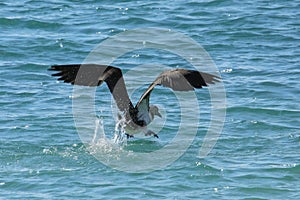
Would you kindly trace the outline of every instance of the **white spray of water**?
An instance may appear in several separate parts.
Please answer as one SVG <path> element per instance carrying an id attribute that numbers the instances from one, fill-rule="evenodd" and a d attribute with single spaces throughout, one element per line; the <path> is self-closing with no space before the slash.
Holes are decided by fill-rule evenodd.
<path id="1" fill-rule="evenodd" d="M 95 119 L 95 126 L 93 138 L 91 143 L 89 147 L 89 151 L 94 155 L 97 154 L 101 154 L 114 153 L 116 156 L 118 151 L 123 151 L 123 147 L 127 144 L 127 138 L 125 132 L 125 123 L 124 119 L 116 120 L 116 123 L 113 136 L 112 138 L 107 137 L 105 133 L 104 125 L 103 120 L 100 116 Z"/>

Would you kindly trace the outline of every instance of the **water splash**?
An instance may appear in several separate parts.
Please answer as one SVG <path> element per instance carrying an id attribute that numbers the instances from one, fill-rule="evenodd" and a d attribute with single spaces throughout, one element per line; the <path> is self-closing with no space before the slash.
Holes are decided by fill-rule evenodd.
<path id="1" fill-rule="evenodd" d="M 99 140 L 106 138 L 106 136 L 104 130 L 103 119 L 99 118 L 96 118 L 95 123 L 95 129 L 92 141 L 92 144 L 96 144 Z"/>
<path id="2" fill-rule="evenodd" d="M 124 151 L 123 148 L 127 143 L 127 138 L 125 132 L 125 121 L 122 119 L 116 120 L 116 122 L 113 137 L 111 138 L 106 136 L 104 126 L 103 120 L 100 116 L 95 119 L 95 126 L 93 138 L 91 144 L 89 144 L 88 149 L 89 152 L 96 157 L 101 155 L 109 155 L 114 157 L 113 159 L 117 159 L 115 157 L 119 155 L 121 154 L 119 153 Z"/>
<path id="3" fill-rule="evenodd" d="M 122 118 L 121 119 L 117 121 L 116 126 L 115 124 L 114 136 L 113 140 L 115 144 L 123 144 L 127 142 L 125 128 L 126 127 L 125 120 L 126 119 Z"/>

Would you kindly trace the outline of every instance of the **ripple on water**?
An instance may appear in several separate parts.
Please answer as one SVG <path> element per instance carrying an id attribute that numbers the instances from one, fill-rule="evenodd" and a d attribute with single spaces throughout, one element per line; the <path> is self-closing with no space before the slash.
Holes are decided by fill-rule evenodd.
<path id="1" fill-rule="evenodd" d="M 214 0 L 198 1 L 179 1 L 169 2 L 161 1 L 117 2 L 92 0 L 84 3 L 79 1 L 39 1 L 28 0 L 0 2 L 1 11 L 0 22 L 1 29 L 0 60 L 0 192 L 3 199 L 18 198 L 22 199 L 43 198 L 71 199 L 75 197 L 79 199 L 131 198 L 148 199 L 168 198 L 175 199 L 239 199 L 245 197 L 261 199 L 298 199 L 300 195 L 299 187 L 299 140 L 299 74 L 299 6 L 297 1 L 218 1 Z M 210 103 L 208 90 L 197 90 L 201 111 L 200 126 L 196 137 L 189 149 L 177 161 L 163 169 L 148 173 L 124 173 L 111 168 L 98 161 L 94 156 L 106 153 L 107 159 L 116 160 L 123 154 L 129 156 L 133 152 L 153 152 L 167 144 L 176 134 L 180 122 L 177 101 L 167 88 L 155 89 L 151 98 L 151 102 L 160 102 L 162 107 L 169 112 L 166 124 L 159 135 L 159 140 L 138 138 L 133 139 L 122 145 L 100 140 L 90 146 L 82 144 L 73 120 L 72 101 L 77 97 L 73 93 L 73 86 L 56 81 L 47 70 L 52 64 L 81 63 L 95 46 L 107 38 L 127 30 L 144 27 L 157 27 L 185 34 L 205 47 L 220 70 L 225 85 L 227 96 L 227 117 L 223 131 L 217 143 L 208 156 L 202 159 L 197 158 L 197 154 L 202 144 L 210 120 Z M 160 50 L 147 49 L 134 51 L 116 59 L 113 63 L 127 71 L 142 64 L 155 68 L 157 63 L 173 67 L 191 68 L 190 64 L 179 56 Z M 113 139 L 114 124 L 109 107 L 100 112 L 101 106 L 110 105 L 111 95 L 104 84 L 96 93 L 97 114 L 104 119 L 104 127 L 109 139 Z M 160 42 L 176 43 L 180 42 L 181 38 L 168 38 Z M 130 43 L 126 40 L 123 47 L 127 48 Z M 190 127 L 195 123 L 191 120 Z M 141 70 L 137 75 L 142 76 Z"/>

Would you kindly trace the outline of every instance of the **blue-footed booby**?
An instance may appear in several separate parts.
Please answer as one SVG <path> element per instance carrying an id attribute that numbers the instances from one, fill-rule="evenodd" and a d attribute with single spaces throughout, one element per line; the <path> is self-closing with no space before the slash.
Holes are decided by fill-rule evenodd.
<path id="1" fill-rule="evenodd" d="M 124 116 L 126 127 L 125 127 L 127 138 L 132 137 L 134 133 L 131 132 L 143 131 L 145 135 L 152 135 L 158 138 L 158 135 L 152 131 L 147 129 L 147 127 L 153 120 L 155 116 L 161 117 L 158 107 L 154 105 L 150 105 L 150 95 L 155 86 L 159 85 L 173 89 L 175 91 L 190 91 L 196 88 L 201 88 L 220 81 L 220 77 L 210 74 L 193 70 L 189 70 L 180 68 L 164 71 L 153 81 L 142 95 L 136 105 L 134 106 L 128 95 L 121 69 L 116 67 L 96 64 L 68 64 L 66 65 L 54 65 L 48 70 L 59 71 L 51 76 L 59 76 L 58 80 L 62 80 L 67 83 L 85 86 L 99 86 L 104 82 L 106 83 L 114 99 L 119 110 Z"/>

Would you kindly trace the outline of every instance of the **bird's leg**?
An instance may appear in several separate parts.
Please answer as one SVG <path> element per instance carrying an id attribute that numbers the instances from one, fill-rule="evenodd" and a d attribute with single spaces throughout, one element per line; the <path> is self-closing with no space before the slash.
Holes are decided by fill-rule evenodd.
<path id="1" fill-rule="evenodd" d="M 145 132 L 145 136 L 149 136 L 153 135 L 155 138 L 159 138 L 157 134 L 150 130 L 148 130 Z"/>

